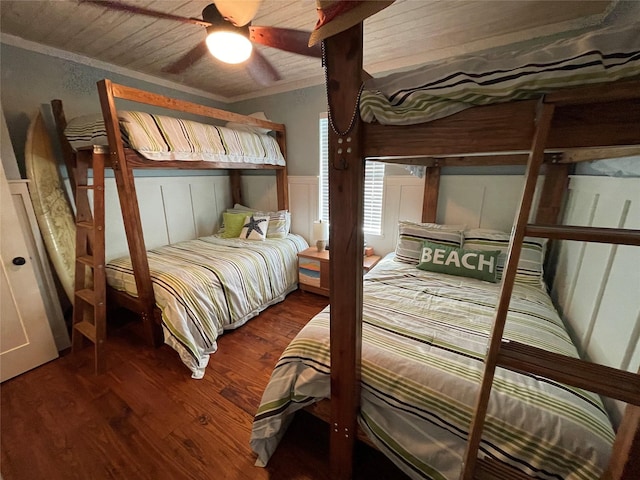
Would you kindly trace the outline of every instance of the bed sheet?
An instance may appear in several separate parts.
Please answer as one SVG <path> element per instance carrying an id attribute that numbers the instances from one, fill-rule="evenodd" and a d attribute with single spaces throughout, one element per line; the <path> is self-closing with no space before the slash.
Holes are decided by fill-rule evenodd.
<path id="1" fill-rule="evenodd" d="M 426 272 L 387 257 L 364 278 L 361 412 L 358 421 L 373 443 L 412 479 L 458 479 L 472 415 L 482 373 L 499 285 L 468 278 Z M 498 368 L 489 406 L 480 452 L 539 478 L 550 479 L 598 479 L 607 464 L 614 436 L 610 422 L 598 395 L 532 375 L 524 375 Z M 257 465 L 265 465 L 297 410 L 330 395 L 329 307 L 311 320 L 285 350 L 275 367 L 254 420 L 250 444 L 258 456 Z M 572 356 L 578 355 L 544 288 L 515 284 L 504 338 Z"/>
<path id="2" fill-rule="evenodd" d="M 630 24 L 624 27 L 611 27 L 586 33 L 569 39 L 562 39 L 544 47 L 536 46 L 518 50 L 504 49 L 484 55 L 468 55 L 431 63 L 409 72 L 403 72 L 368 80 L 362 93 L 360 103 L 361 118 L 366 122 L 394 125 L 410 125 L 429 121 L 448 116 L 474 106 L 540 97 L 545 93 L 562 88 L 613 81 L 640 75 L 640 37 L 637 24 Z"/>
<path id="3" fill-rule="evenodd" d="M 309 246 L 299 235 L 289 234 L 286 238 L 257 241 L 237 239 L 227 239 L 211 236 L 165 246 L 148 251 L 149 266 L 157 306 L 161 309 L 164 341 L 178 352 L 183 362 L 191 371 L 194 378 L 202 378 L 210 356 L 217 348 L 216 338 L 225 330 L 237 328 L 269 306 L 283 300 L 287 294 L 297 287 L 297 253 Z M 112 287 L 136 297 L 137 291 L 130 258 L 124 257 L 109 262 L 106 267 L 107 283 Z"/>
<path id="4" fill-rule="evenodd" d="M 149 160 L 165 161 L 169 160 L 188 161 L 202 161 L 236 163 L 265 164 L 285 166 L 285 161 L 275 137 L 249 129 L 237 130 L 159 115 L 133 111 L 118 111 L 123 140 L 126 146 L 135 150 Z M 108 140 L 102 115 L 89 115 L 71 119 L 65 130 L 65 135 L 74 149 L 96 145 L 108 145 Z"/>

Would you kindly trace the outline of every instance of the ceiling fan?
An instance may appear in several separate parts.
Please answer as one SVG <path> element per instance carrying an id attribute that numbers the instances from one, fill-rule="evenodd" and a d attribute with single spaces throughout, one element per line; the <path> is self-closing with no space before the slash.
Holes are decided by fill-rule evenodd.
<path id="1" fill-rule="evenodd" d="M 319 45 L 312 47 L 308 46 L 310 32 L 286 28 L 263 26 L 254 26 L 250 23 L 260 6 L 261 0 L 217 0 L 204 8 L 201 19 L 174 15 L 116 1 L 94 0 L 81 0 L 81 2 L 95 5 L 111 10 L 123 11 L 161 19 L 171 20 L 206 27 L 207 37 L 175 61 L 161 70 L 166 73 L 177 74 L 186 70 L 202 58 L 209 52 L 221 61 L 228 63 L 244 63 L 248 73 L 259 84 L 267 86 L 281 79 L 277 71 L 265 57 L 251 45 L 255 43 L 302 55 L 321 58 L 321 49 Z"/>

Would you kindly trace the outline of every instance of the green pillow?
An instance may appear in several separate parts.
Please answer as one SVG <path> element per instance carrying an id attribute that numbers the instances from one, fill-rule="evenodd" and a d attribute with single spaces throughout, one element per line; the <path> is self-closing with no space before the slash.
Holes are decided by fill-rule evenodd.
<path id="1" fill-rule="evenodd" d="M 417 268 L 429 271 L 467 277 L 474 278 L 495 283 L 498 281 L 497 276 L 497 271 L 498 257 L 501 251 L 481 251 L 467 250 L 446 245 L 425 241 L 422 250 Z"/>
<path id="2" fill-rule="evenodd" d="M 247 213 L 231 213 L 223 212 L 224 231 L 220 234 L 224 238 L 238 238 L 241 232 L 247 216 Z"/>

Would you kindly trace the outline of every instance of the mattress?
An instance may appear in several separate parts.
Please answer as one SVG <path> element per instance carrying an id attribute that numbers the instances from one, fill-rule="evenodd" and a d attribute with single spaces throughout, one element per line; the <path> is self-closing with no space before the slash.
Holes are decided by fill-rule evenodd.
<path id="1" fill-rule="evenodd" d="M 149 160 L 207 161 L 214 162 L 285 165 L 285 161 L 275 138 L 265 133 L 258 133 L 258 129 L 247 128 L 238 130 L 164 116 L 132 111 L 118 111 L 122 137 L 126 147 L 133 149 Z M 70 121 L 65 130 L 65 135 L 74 149 L 84 148 L 94 145 L 109 145 L 102 115 L 90 115 L 75 118 Z"/>
<path id="2" fill-rule="evenodd" d="M 162 326 L 165 342 L 178 352 L 183 362 L 191 371 L 194 378 L 202 378 L 211 354 L 217 350 L 216 338 L 225 330 L 237 328 L 269 306 L 283 300 L 288 293 L 297 287 L 297 253 L 309 247 L 306 241 L 298 235 L 290 234 L 285 238 L 260 241 L 243 240 L 238 238 L 228 239 L 211 236 L 160 247 L 147 252 L 150 271 L 156 302 L 162 313 Z M 137 291 L 130 258 L 124 257 L 109 262 L 106 267 L 107 284 L 136 297 Z"/>
<path id="3" fill-rule="evenodd" d="M 637 24 L 631 24 L 626 27 L 612 27 L 557 41 L 547 46 L 516 50 L 505 50 L 485 55 L 468 55 L 426 65 L 415 70 L 367 80 L 361 96 L 360 111 L 363 121 L 392 125 L 407 125 L 425 122 L 448 116 L 473 106 L 540 97 L 544 93 L 567 87 L 612 81 L 640 75 L 640 36 Z"/>
<path id="4" fill-rule="evenodd" d="M 478 280 L 423 271 L 387 257 L 364 278 L 361 411 L 358 420 L 360 426 L 376 446 L 412 479 L 458 479 L 483 368 L 499 285 Z M 614 437 L 613 429 L 598 395 L 532 375 L 525 375 L 497 368 L 479 452 L 542 479 L 598 479 L 606 466 Z M 296 411 L 316 401 L 330 397 L 329 311 L 328 307 L 308 323 L 282 354 L 265 390 L 253 423 L 251 446 L 258 455 L 257 465 L 266 465 Z M 531 285 L 515 284 L 504 338 L 576 357 L 577 353 L 544 288 Z"/>

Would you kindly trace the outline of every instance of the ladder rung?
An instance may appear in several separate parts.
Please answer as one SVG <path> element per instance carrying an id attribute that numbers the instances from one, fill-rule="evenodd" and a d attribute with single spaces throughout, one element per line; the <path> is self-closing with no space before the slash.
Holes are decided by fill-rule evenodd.
<path id="1" fill-rule="evenodd" d="M 95 267 L 94 263 L 94 259 L 93 256 L 89 255 L 82 255 L 84 256 L 79 256 L 75 259 L 79 262 L 90 267 Z"/>
<path id="2" fill-rule="evenodd" d="M 95 343 L 96 341 L 96 330 L 95 325 L 87 321 L 83 321 L 78 323 L 74 324 L 74 329 L 81 333 L 81 334 L 89 339 Z"/>
<path id="3" fill-rule="evenodd" d="M 593 242 L 616 244 L 633 245 L 640 246 L 640 230 L 595 227 L 573 226 L 556 226 L 529 224 L 525 230 L 525 235 L 537 237 Z"/>
<path id="4" fill-rule="evenodd" d="M 87 303 L 91 305 L 95 306 L 95 294 L 93 290 L 89 289 L 83 289 L 75 292 L 76 297 L 80 298 Z"/>
<path id="5" fill-rule="evenodd" d="M 94 185 L 77 185 L 76 188 L 77 190 L 82 191 L 89 191 L 94 190 Z"/>
<path id="6" fill-rule="evenodd" d="M 531 477 L 517 469 L 493 459 L 484 457 L 486 458 L 478 458 L 474 474 L 474 480 L 486 480 L 490 479 L 497 480 L 531 480 Z"/>
<path id="7" fill-rule="evenodd" d="M 93 222 L 85 221 L 81 221 L 76 223 L 77 226 L 83 228 L 93 230 L 94 226 Z"/>
<path id="8" fill-rule="evenodd" d="M 503 341 L 497 359 L 497 365 L 523 373 L 532 373 L 557 381 L 629 403 L 640 405 L 640 375 L 566 356 L 516 342 Z"/>

